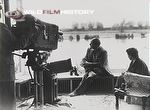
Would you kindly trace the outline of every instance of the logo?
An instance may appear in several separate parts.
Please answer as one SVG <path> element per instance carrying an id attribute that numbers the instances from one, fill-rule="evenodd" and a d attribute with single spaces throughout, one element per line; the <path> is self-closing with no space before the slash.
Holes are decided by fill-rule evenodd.
<path id="1" fill-rule="evenodd" d="M 51 9 L 47 10 L 24 10 L 24 13 L 27 14 L 45 14 L 49 15 L 47 14 L 54 15 L 87 15 L 94 14 L 95 10 L 77 10 L 79 9 L 73 10 L 66 10 L 54 9 Z"/>

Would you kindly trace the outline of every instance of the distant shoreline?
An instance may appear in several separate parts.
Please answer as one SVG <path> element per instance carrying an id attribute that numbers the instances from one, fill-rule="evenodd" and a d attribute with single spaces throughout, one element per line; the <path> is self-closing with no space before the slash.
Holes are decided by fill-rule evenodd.
<path id="1" fill-rule="evenodd" d="M 67 34 L 68 33 L 69 34 L 73 33 L 74 34 L 78 33 L 79 34 L 83 34 L 91 32 L 89 33 L 93 32 L 92 33 L 96 32 L 95 33 L 99 32 L 100 33 L 120 33 L 120 31 L 118 30 L 105 30 L 97 31 L 99 30 L 94 30 L 88 31 L 90 30 L 80 31 L 64 31 L 66 30 L 62 31 Z M 143 33 L 141 32 L 149 33 L 150 31 L 150 29 L 134 29 L 132 30 L 124 30 L 123 34 L 124 33 Z"/>
<path id="2" fill-rule="evenodd" d="M 79 39 L 85 39 L 85 36 L 96 36 L 96 37 L 98 36 L 100 38 L 111 38 L 116 36 L 116 34 L 123 34 L 128 35 L 129 33 L 129 35 L 133 34 L 135 38 L 136 37 L 142 37 L 142 34 L 144 34 L 144 37 L 148 37 L 150 32 L 150 29 L 136 29 L 132 30 L 124 30 L 124 32 L 122 33 L 118 30 L 111 30 L 97 31 L 64 31 L 63 33 L 64 39 L 69 39 L 71 37 L 72 39 L 76 39 L 78 35 Z"/>

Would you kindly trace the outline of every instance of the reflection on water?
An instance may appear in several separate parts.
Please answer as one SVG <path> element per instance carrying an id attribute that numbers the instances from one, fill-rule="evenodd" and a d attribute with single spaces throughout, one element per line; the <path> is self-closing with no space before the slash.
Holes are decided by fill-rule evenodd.
<path id="1" fill-rule="evenodd" d="M 148 56 L 149 50 L 148 37 L 143 39 L 140 37 L 134 37 L 134 39 L 115 39 L 115 37 L 105 38 L 106 37 L 102 37 L 100 38 L 101 42 L 101 46 L 105 48 L 107 50 L 108 54 L 109 65 L 111 69 L 126 69 L 128 66 L 130 61 L 129 60 L 126 53 L 126 49 L 132 47 L 134 47 L 138 49 L 139 51 L 139 56 L 146 62 L 147 66 L 149 62 L 149 54 Z M 72 59 L 72 64 L 75 66 L 79 67 L 81 59 L 85 56 L 86 51 L 89 46 L 89 42 L 92 40 L 87 40 L 81 39 L 83 37 L 78 35 L 74 38 L 70 34 L 71 38 L 69 39 L 70 40 L 66 39 L 62 42 L 59 42 L 58 49 L 53 51 L 51 56 L 49 59 L 49 61 L 55 61 L 62 60 L 70 58 Z M 81 38 L 79 38 L 80 36 Z"/>

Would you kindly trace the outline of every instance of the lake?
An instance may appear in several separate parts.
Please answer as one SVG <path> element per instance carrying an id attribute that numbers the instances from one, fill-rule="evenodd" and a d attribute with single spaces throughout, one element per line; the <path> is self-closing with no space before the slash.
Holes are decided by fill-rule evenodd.
<path id="1" fill-rule="evenodd" d="M 88 32 L 84 33 L 64 33 L 64 39 L 63 41 L 58 43 L 58 47 L 57 49 L 52 51 L 51 55 L 48 60 L 48 62 L 58 61 L 61 60 L 65 60 L 69 58 L 71 58 L 73 67 L 74 66 L 76 66 L 81 70 L 84 68 L 80 67 L 80 63 L 83 57 L 85 56 L 87 48 L 89 47 L 89 44 L 91 40 L 87 40 L 83 39 L 85 35 L 94 35 L 92 34 L 99 35 L 100 37 L 101 45 L 108 53 L 108 60 L 110 69 L 114 70 L 118 70 L 123 71 L 128 68 L 130 61 L 126 53 L 126 49 L 132 47 L 134 47 L 138 49 L 140 58 L 144 60 L 147 65 L 149 65 L 149 38 L 148 34 L 145 38 L 141 38 L 141 37 L 140 33 L 134 33 L 134 38 L 132 39 L 116 39 L 114 35 L 116 34 L 112 33 L 108 33 L 104 32 L 105 33 L 96 32 L 98 33 L 93 32 L 93 33 Z M 27 68 L 26 70 L 24 67 L 26 61 L 25 59 L 21 59 L 21 63 L 22 67 L 20 67 L 22 72 L 26 72 Z M 82 38 L 78 41 L 75 39 L 77 34 L 78 35 Z M 68 39 L 70 35 L 73 36 L 74 39 L 70 40 Z M 20 64 L 16 63 L 16 69 L 18 72 L 17 66 Z M 18 62 L 17 59 L 14 61 Z"/>
<path id="2" fill-rule="evenodd" d="M 141 38 L 141 35 L 138 33 L 134 33 L 134 38 L 132 39 L 115 39 L 114 34 L 112 33 L 101 33 L 100 36 L 101 45 L 103 48 L 107 50 L 108 54 L 109 65 L 111 69 L 126 69 L 128 66 L 130 62 L 126 53 L 126 49 L 132 47 L 134 47 L 138 49 L 140 58 L 144 60 L 148 66 L 149 64 L 149 40 L 148 36 L 145 38 Z M 66 33 L 68 34 L 64 34 L 65 39 L 63 42 L 59 42 L 58 49 L 53 51 L 50 58 L 49 57 L 49 61 L 53 61 L 66 59 L 71 58 L 72 60 L 72 64 L 80 68 L 80 63 L 81 59 L 85 56 L 86 51 L 89 46 L 89 44 L 91 40 L 86 41 L 88 40 L 83 39 L 83 37 L 85 34 L 86 33 L 75 34 L 71 33 L 71 34 Z M 71 35 L 75 38 L 74 39 L 71 41 L 67 39 L 69 35 Z M 78 41 L 75 39 L 76 34 L 81 36 L 81 39 Z M 99 35 L 98 32 L 97 34 Z"/>

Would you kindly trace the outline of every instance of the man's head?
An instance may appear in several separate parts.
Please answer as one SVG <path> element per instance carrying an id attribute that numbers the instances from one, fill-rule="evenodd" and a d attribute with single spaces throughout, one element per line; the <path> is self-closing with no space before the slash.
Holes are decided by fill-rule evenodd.
<path id="1" fill-rule="evenodd" d="M 138 50 L 135 48 L 128 48 L 126 51 L 130 60 L 133 60 L 139 57 L 138 54 Z"/>
<path id="2" fill-rule="evenodd" d="M 101 43 L 99 39 L 95 38 L 91 41 L 90 46 L 92 49 L 95 49 L 99 47 Z"/>

